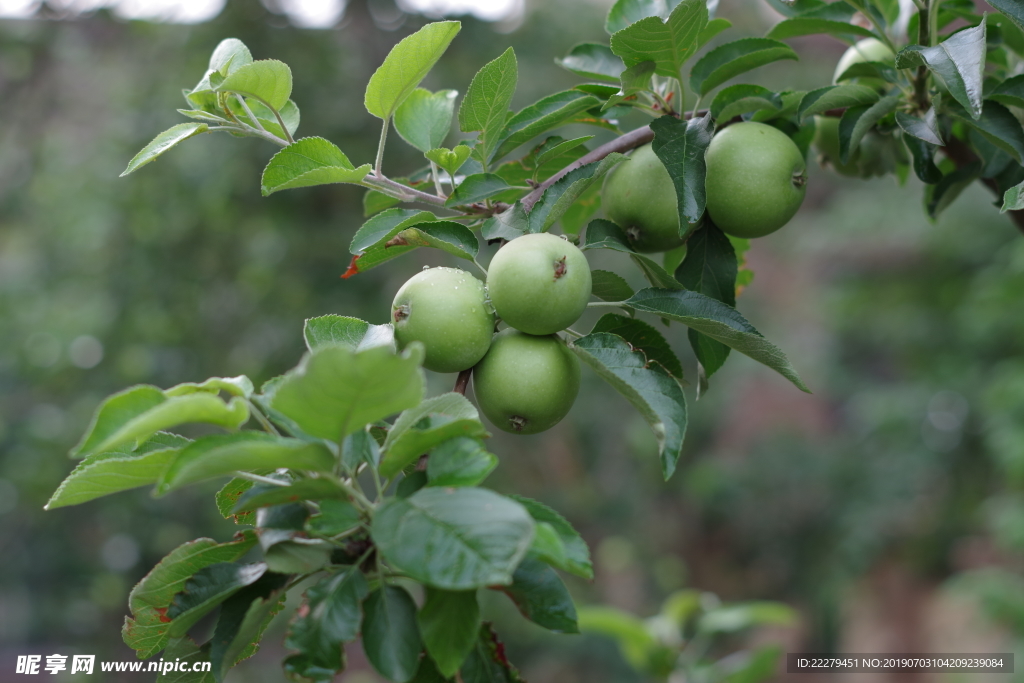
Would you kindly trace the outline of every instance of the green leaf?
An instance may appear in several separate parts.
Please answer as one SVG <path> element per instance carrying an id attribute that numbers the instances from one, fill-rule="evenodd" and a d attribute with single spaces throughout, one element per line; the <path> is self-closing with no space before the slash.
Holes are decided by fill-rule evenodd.
<path id="1" fill-rule="evenodd" d="M 397 683 L 404 683 L 414 676 L 418 668 L 422 643 L 416 620 L 416 606 L 408 592 L 399 586 L 384 585 L 369 594 L 363 604 L 364 615 L 361 628 L 364 650 L 370 662 L 379 673 L 388 679 Z"/>
<path id="2" fill-rule="evenodd" d="M 844 40 L 850 39 L 856 36 L 863 37 L 874 37 L 875 33 L 869 29 L 850 23 L 812 15 L 799 16 L 783 20 L 777 24 L 767 33 L 765 37 L 782 40 L 802 36 L 816 34 L 828 34 Z"/>
<path id="3" fill-rule="evenodd" d="M 281 61 L 269 59 L 254 61 L 232 70 L 214 90 L 221 92 L 231 92 L 255 98 L 275 110 L 280 110 L 288 103 L 292 89 L 292 76 L 290 68 Z"/>
<path id="4" fill-rule="evenodd" d="M 723 83 L 738 75 L 769 63 L 783 59 L 797 60 L 798 56 L 789 46 L 780 41 L 769 38 L 745 38 L 715 47 L 697 61 L 691 69 L 690 86 L 692 90 L 702 96 Z"/>
<path id="5" fill-rule="evenodd" d="M 1024 107 L 1024 75 L 1018 75 L 1009 78 L 1002 82 L 995 88 L 991 92 L 987 98 L 1008 106 Z"/>
<path id="6" fill-rule="evenodd" d="M 228 38 L 221 41 L 212 53 L 208 67 L 210 71 L 215 71 L 224 77 L 240 68 L 253 62 L 251 54 L 249 50 L 242 41 L 234 38 Z"/>
<path id="7" fill-rule="evenodd" d="M 910 151 L 913 158 L 913 166 L 915 173 L 919 179 L 928 184 L 935 184 L 941 181 L 943 176 L 942 172 L 934 162 L 934 155 L 937 147 L 911 135 L 904 135 L 903 140 Z M 901 113 L 897 112 L 897 117 Z"/>
<path id="8" fill-rule="evenodd" d="M 361 464 L 365 463 L 375 469 L 379 466 L 380 452 L 379 445 L 369 429 L 361 429 L 347 436 L 343 444 L 342 463 L 345 468 L 351 472 L 355 472 Z"/>
<path id="9" fill-rule="evenodd" d="M 981 176 L 983 168 L 981 162 L 975 162 L 968 165 L 958 168 L 947 174 L 937 183 L 926 187 L 925 200 L 925 207 L 929 217 L 934 219 L 952 203 L 963 191 Z"/>
<path id="10" fill-rule="evenodd" d="M 563 582 L 553 569 L 541 561 L 526 558 L 515 571 L 512 584 L 499 589 L 510 597 L 524 617 L 551 631 L 562 633 L 579 633 L 575 606 Z"/>
<path id="11" fill-rule="evenodd" d="M 451 150 L 444 148 L 438 148 L 427 151 L 424 155 L 428 160 L 435 162 L 438 166 L 446 171 L 453 177 L 470 156 L 472 152 L 471 148 L 465 145 L 458 145 Z"/>
<path id="12" fill-rule="evenodd" d="M 999 213 L 1004 213 L 1009 210 L 1019 210 L 1024 209 L 1024 182 L 1021 183 L 1005 191 L 1003 204 Z"/>
<path id="13" fill-rule="evenodd" d="M 163 495 L 172 490 L 206 479 L 228 475 L 237 471 L 267 471 L 286 467 L 295 469 L 328 472 L 333 471 L 334 457 L 324 445 L 293 438 L 275 436 L 264 432 L 244 431 L 236 434 L 201 437 L 184 448 L 169 465 L 162 475 L 156 489 L 158 495 Z"/>
<path id="14" fill-rule="evenodd" d="M 874 88 L 856 84 L 845 84 L 828 86 L 807 92 L 800 101 L 798 113 L 798 120 L 802 122 L 811 116 L 824 113 L 829 110 L 875 104 L 880 98 L 879 92 Z"/>
<path id="15" fill-rule="evenodd" d="M 453 221 L 436 221 L 438 222 L 420 224 L 402 231 L 396 237 L 407 245 L 415 247 L 427 247 L 440 249 L 451 255 L 470 261 L 474 260 L 479 251 L 479 242 L 476 236 L 468 227 Z"/>
<path id="16" fill-rule="evenodd" d="M 96 453 L 85 458 L 60 485 L 43 509 L 47 510 L 83 503 L 107 495 L 155 483 L 166 466 L 189 441 L 184 437 L 163 432 L 159 432 L 133 450 L 126 444 L 116 451 Z"/>
<path id="17" fill-rule="evenodd" d="M 840 162 L 847 165 L 859 146 L 860 142 L 867 133 L 879 120 L 895 111 L 901 100 L 900 96 L 895 95 L 882 98 L 874 104 L 849 107 L 842 115 L 839 126 L 840 152 Z"/>
<path id="18" fill-rule="evenodd" d="M 659 16 L 650 16 L 629 25 L 611 35 L 611 48 L 613 53 L 621 57 L 626 67 L 631 67 L 643 61 L 655 60 L 657 75 L 679 79 L 684 64 L 696 51 L 700 35 L 709 20 L 705 0 L 683 0 L 671 12 L 664 22 Z"/>
<path id="19" fill-rule="evenodd" d="M 487 451 L 480 440 L 467 437 L 459 437 L 442 443 L 433 450 L 427 462 L 427 475 L 430 486 L 449 487 L 475 486 L 481 483 L 498 464 L 498 457 Z"/>
<path id="20" fill-rule="evenodd" d="M 656 362 L 666 369 L 670 374 L 679 379 L 683 379 L 683 367 L 669 345 L 660 332 L 645 322 L 617 314 L 611 313 L 605 315 L 597 322 L 592 330 L 591 334 L 603 332 L 613 334 L 622 338 L 635 350 L 640 351 L 647 359 L 646 365 L 652 362 Z"/>
<path id="21" fill-rule="evenodd" d="M 671 116 L 663 116 L 653 121 L 650 125 L 655 134 L 651 147 L 664 165 L 675 187 L 678 207 L 680 236 L 685 236 L 691 229 L 690 225 L 696 222 L 704 212 L 706 199 L 705 188 L 706 165 L 704 158 L 714 132 L 714 123 L 710 114 L 699 118 L 683 121 Z"/>
<path id="22" fill-rule="evenodd" d="M 422 349 L 415 346 L 398 356 L 385 347 L 376 347 L 357 352 L 340 347 L 328 347 L 305 356 L 297 368 L 287 373 L 274 390 L 270 405 L 295 422 L 306 434 L 336 442 L 366 425 L 418 404 L 424 392 L 424 381 L 421 369 Z"/>
<path id="23" fill-rule="evenodd" d="M 680 0 L 670 0 L 671 6 L 664 0 L 617 0 L 608 13 L 605 22 L 605 29 L 609 34 L 613 34 L 642 19 L 649 17 L 658 17 L 665 19 L 671 10 Z"/>
<path id="24" fill-rule="evenodd" d="M 966 109 L 975 120 L 982 115 L 983 82 L 986 53 L 986 22 L 978 26 L 960 31 L 934 47 L 923 47 L 919 45 L 911 45 L 901 50 L 896 57 L 896 69 L 907 69 L 924 65 L 940 78 L 952 97 Z"/>
<path id="25" fill-rule="evenodd" d="M 233 513 L 234 506 L 244 493 L 252 488 L 254 483 L 250 480 L 239 478 L 234 478 L 224 485 L 215 496 L 215 502 L 219 512 L 225 519 L 230 519 L 239 525 L 255 525 L 255 512 L 246 512 L 239 514 Z"/>
<path id="26" fill-rule="evenodd" d="M 539 524 L 546 524 L 554 530 L 562 541 L 566 560 L 564 565 L 558 565 L 558 568 L 589 580 L 593 578 L 593 569 L 587 544 L 568 521 L 553 509 L 535 500 L 521 496 L 514 495 L 510 497 L 525 507 L 529 514 Z"/>
<path id="27" fill-rule="evenodd" d="M 204 567 L 191 576 L 186 582 L 182 590 L 175 596 L 165 615 L 171 620 L 168 631 L 171 637 L 182 637 L 201 618 L 242 588 L 256 582 L 267 570 L 266 563 L 240 564 L 232 562 L 221 562 Z"/>
<path id="28" fill-rule="evenodd" d="M 501 177 L 492 173 L 481 173 L 467 176 L 445 202 L 446 207 L 472 204 L 493 196 L 509 189 L 509 184 Z"/>
<path id="29" fill-rule="evenodd" d="M 456 673 L 475 644 L 480 626 L 480 612 L 475 591 L 446 591 L 427 587 L 425 591 L 425 602 L 418 615 L 418 624 L 427 652 L 436 664 L 441 676 L 450 677 Z"/>
<path id="30" fill-rule="evenodd" d="M 997 0 L 987 3 L 995 8 L 1012 21 L 1017 28 L 1024 30 L 1024 8 L 1015 0 Z"/>
<path id="31" fill-rule="evenodd" d="M 485 166 L 500 142 L 510 104 L 517 85 L 518 69 L 516 58 L 512 48 L 508 48 L 503 54 L 480 69 L 474 77 L 460 106 L 458 115 L 460 128 L 463 132 L 480 131 L 480 136 L 473 153 Z"/>
<path id="32" fill-rule="evenodd" d="M 290 99 L 278 113 L 285 125 L 285 129 L 282 128 L 273 111 L 261 102 L 251 98 L 246 98 L 246 103 L 259 123 L 271 134 L 285 141 L 289 141 L 284 129 L 293 135 L 300 122 L 300 115 L 297 105 Z M 228 105 L 234 113 L 235 117 L 257 127 L 256 122 L 252 121 L 247 112 L 234 100 L 228 100 Z"/>
<path id="33" fill-rule="evenodd" d="M 657 648 L 658 644 L 654 637 L 646 628 L 644 622 L 630 614 L 616 608 L 599 606 L 582 607 L 578 613 L 578 622 L 580 630 L 584 633 L 593 633 L 610 637 L 616 641 L 626 660 L 636 669 L 643 670 L 649 665 L 650 655 Z"/>
<path id="34" fill-rule="evenodd" d="M 353 351 L 357 351 L 378 346 L 394 347 L 394 331 L 390 324 L 374 325 L 359 319 L 331 314 L 307 319 L 304 326 L 304 338 L 309 351 L 314 352 L 329 346 L 340 346 Z"/>
<path id="35" fill-rule="evenodd" d="M 284 646 L 300 651 L 302 670 L 308 678 L 320 676 L 319 680 L 331 680 L 344 666 L 343 643 L 353 641 L 358 637 L 362 616 L 361 604 L 369 592 L 369 587 L 361 571 L 356 566 L 344 571 L 325 577 L 306 591 L 303 604 L 290 624 Z M 293 661 L 291 666 L 295 667 L 299 662 Z"/>
<path id="36" fill-rule="evenodd" d="M 242 398 L 235 397 L 226 403 L 214 394 L 202 392 L 168 398 L 159 388 L 148 385 L 138 385 L 108 397 L 96 410 L 83 438 L 70 453 L 71 457 L 81 457 L 114 450 L 123 445 L 145 440 L 159 431 L 182 424 L 195 422 L 210 424 L 233 430 L 245 424 L 249 418 L 248 406 Z"/>
<path id="37" fill-rule="evenodd" d="M 698 292 L 652 288 L 638 291 L 627 303 L 638 310 L 652 313 L 679 322 L 732 348 L 777 371 L 803 391 L 810 393 L 782 351 L 768 341 L 735 309 Z"/>
<path id="38" fill-rule="evenodd" d="M 893 62 L 866 61 L 855 63 L 849 67 L 834 79 L 837 83 L 845 84 L 852 79 L 857 78 L 867 78 L 878 79 L 890 83 L 899 83 L 899 77 L 894 66 Z"/>
<path id="39" fill-rule="evenodd" d="M 521 504 L 488 490 L 479 488 L 445 488 L 427 487 L 404 499 L 389 499 L 379 507 L 371 527 L 372 536 L 379 550 L 390 565 L 426 585 L 449 590 L 464 590 L 493 585 L 510 583 L 514 571 L 530 546 L 535 524 Z"/>
<path id="40" fill-rule="evenodd" d="M 564 544 L 552 525 L 545 522 L 538 522 L 535 529 L 535 533 L 528 557 L 536 558 L 552 566 L 561 568 L 567 564 L 566 554 Z"/>
<path id="41" fill-rule="evenodd" d="M 272 620 L 284 607 L 284 586 L 289 577 L 268 572 L 258 582 L 244 588 L 226 600 L 221 608 L 214 632 L 209 644 L 210 659 L 214 676 L 217 681 L 222 681 L 227 672 L 235 663 L 253 655 L 258 649 L 260 639 Z"/>
<path id="42" fill-rule="evenodd" d="M 578 167 L 566 174 L 548 188 L 529 212 L 529 232 L 546 232 L 588 189 L 602 178 L 618 163 L 626 158 L 621 154 L 613 152 L 599 161 Z"/>
<path id="43" fill-rule="evenodd" d="M 735 294 L 738 265 L 735 251 L 728 237 L 709 220 L 687 240 L 687 256 L 675 273 L 676 279 L 687 289 L 705 294 L 734 308 L 736 300 Z M 705 382 L 724 364 L 730 348 L 691 329 L 688 336 L 691 346 L 704 371 Z"/>
<path id="44" fill-rule="evenodd" d="M 701 633 L 712 634 L 733 633 L 756 626 L 771 625 L 793 625 L 798 616 L 790 606 L 780 603 L 763 601 L 765 602 L 750 602 L 718 607 L 702 615 L 698 623 L 698 629 Z"/>
<path id="45" fill-rule="evenodd" d="M 329 478 L 299 479 L 285 486 L 262 484 L 255 486 L 244 492 L 234 507 L 233 512 L 237 513 L 258 509 L 256 508 L 308 500 L 317 501 L 328 499 L 347 500 L 349 494 L 334 481 Z M 297 465 L 292 465 L 291 469 L 302 469 Z"/>
<path id="46" fill-rule="evenodd" d="M 595 219 L 588 224 L 581 250 L 587 250 L 597 248 L 610 249 L 626 253 L 634 253 L 625 234 L 619 226 L 611 221 L 604 219 Z"/>
<path id="47" fill-rule="evenodd" d="M 660 265 L 650 258 L 644 255 L 634 253 L 630 255 L 631 260 L 636 264 L 650 284 L 655 287 L 670 289 L 681 290 L 685 288 L 669 273 Z"/>
<path id="48" fill-rule="evenodd" d="M 711 117 L 717 122 L 723 122 L 744 114 L 765 109 L 778 111 L 783 106 L 782 98 L 776 93 L 761 86 L 744 84 L 738 84 L 724 88 L 717 93 L 710 107 Z"/>
<path id="49" fill-rule="evenodd" d="M 261 183 L 261 190 L 264 197 L 281 190 L 336 183 L 359 184 L 372 168 L 368 164 L 355 168 L 344 153 L 332 143 L 320 137 L 306 137 L 282 149 L 273 156 L 263 172 Z"/>
<path id="50" fill-rule="evenodd" d="M 997 102 L 986 100 L 980 118 L 976 119 L 968 115 L 966 111 L 954 102 L 943 102 L 944 109 L 953 116 L 963 121 L 970 127 L 975 129 L 987 140 L 1009 154 L 1016 161 L 1021 164 L 1024 159 L 1024 130 L 1015 116 L 1005 107 Z"/>
<path id="51" fill-rule="evenodd" d="M 931 145 L 941 146 L 944 144 L 937 126 L 935 111 L 932 107 L 922 119 L 898 110 L 895 115 L 896 122 L 905 133 Z"/>
<path id="52" fill-rule="evenodd" d="M 380 471 L 383 476 L 391 478 L 422 455 L 447 440 L 462 436 L 476 438 L 485 438 L 489 435 L 480 420 L 477 410 L 466 397 L 453 391 L 424 401 L 402 413 L 395 422 L 384 443 Z"/>
<path id="53" fill-rule="evenodd" d="M 398 133 L 408 144 L 425 153 L 442 145 L 450 130 L 456 100 L 458 93 L 454 90 L 443 90 L 433 93 L 421 88 L 414 89 L 395 112 L 394 125 Z"/>
<path id="54" fill-rule="evenodd" d="M 159 134 L 138 153 L 129 163 L 125 171 L 121 173 L 120 177 L 124 177 L 152 161 L 179 143 L 194 136 L 208 131 L 208 125 L 204 123 L 181 123 Z"/>
<path id="55" fill-rule="evenodd" d="M 148 658 L 165 647 L 169 640 L 166 612 L 176 594 L 183 589 L 187 580 L 202 568 L 221 562 L 234 562 L 247 553 L 256 543 L 256 535 L 251 530 L 245 532 L 236 540 L 222 544 L 207 538 L 198 539 L 179 546 L 158 563 L 133 589 L 129 597 L 129 606 L 133 617 L 127 618 L 122 631 L 125 643 L 137 651 L 140 658 Z"/>
<path id="56" fill-rule="evenodd" d="M 492 159 L 499 159 L 540 134 L 572 120 L 583 112 L 600 104 L 600 100 L 593 96 L 577 90 L 568 90 L 545 97 L 514 115 L 506 124 Z"/>
<path id="57" fill-rule="evenodd" d="M 358 255 L 364 253 L 371 248 L 381 246 L 404 230 L 419 223 L 432 222 L 438 220 L 434 214 L 424 211 L 396 208 L 381 212 L 368 220 L 357 230 L 350 245 L 350 253 Z"/>
<path id="58" fill-rule="evenodd" d="M 565 58 L 555 60 L 557 64 L 574 73 L 581 76 L 618 84 L 620 75 L 625 68 L 622 60 L 613 53 L 610 47 L 602 44 L 592 43 L 581 43 L 572 48 Z"/>
<path id="59" fill-rule="evenodd" d="M 457 21 L 432 22 L 405 38 L 393 47 L 381 65 L 370 78 L 365 91 L 364 104 L 369 113 L 385 121 L 390 120 L 398 108 L 416 88 L 446 50 L 461 28 L 461 23 Z"/>
<path id="60" fill-rule="evenodd" d="M 335 499 L 326 499 L 321 501 L 319 513 L 311 516 L 306 520 L 304 528 L 307 532 L 317 535 L 330 537 L 349 531 L 359 525 L 362 521 L 360 511 L 349 502 Z"/>
<path id="61" fill-rule="evenodd" d="M 698 50 L 719 34 L 732 26 L 732 22 L 723 18 L 714 18 L 709 21 L 701 31 L 698 37 Z"/>
<path id="62" fill-rule="evenodd" d="M 250 379 L 244 375 L 229 378 L 217 377 L 212 377 L 200 383 L 184 383 L 176 385 L 164 391 L 165 395 L 169 397 L 185 395 L 198 392 L 204 392 L 215 394 L 223 391 L 235 396 L 247 398 L 251 397 L 254 391 L 254 387 Z"/>
<path id="63" fill-rule="evenodd" d="M 470 654 L 467 658 L 460 672 L 462 683 L 525 683 L 517 671 L 509 662 L 506 653 L 505 646 L 498 639 L 490 624 L 486 622 L 480 628 L 479 635 Z"/>
<path id="64" fill-rule="evenodd" d="M 599 269 L 591 271 L 592 279 L 592 295 L 601 300 L 615 302 L 630 298 L 635 293 L 626 280 L 614 272 Z"/>
<path id="65" fill-rule="evenodd" d="M 581 150 L 579 148 L 595 136 L 589 135 L 568 140 L 564 140 L 557 136 L 549 138 L 535 150 L 535 163 L 538 176 L 545 176 L 545 165 L 551 162 L 560 162 L 564 160 L 571 162 L 584 155 L 587 151 L 585 147 Z"/>
<path id="66" fill-rule="evenodd" d="M 634 350 L 626 340 L 614 334 L 599 331 L 573 341 L 568 345 L 580 359 L 632 403 L 653 430 L 658 441 L 663 473 L 666 480 L 671 476 L 680 457 L 687 424 L 687 409 L 685 397 L 678 380 L 659 364 L 650 364 L 643 353 Z M 652 290 L 643 290 L 629 300 L 635 301 L 641 293 Z"/>
<path id="67" fill-rule="evenodd" d="M 171 639 L 168 643 L 163 656 L 166 661 L 174 661 L 183 663 L 180 671 L 160 672 L 161 683 L 216 683 L 212 670 L 208 671 L 193 670 L 192 667 L 198 665 L 202 668 L 201 663 L 209 662 L 209 647 L 199 648 L 191 638 L 187 637 Z"/>
<path id="68" fill-rule="evenodd" d="M 517 202 L 501 213 L 495 215 L 485 221 L 481 226 L 481 236 L 486 240 L 502 239 L 511 240 L 531 232 L 530 219 L 523 207 L 521 202 Z"/>
<path id="69" fill-rule="evenodd" d="M 642 92 L 650 89 L 652 77 L 656 67 L 655 61 L 644 61 L 632 66 L 621 74 L 620 81 L 620 89 L 608 99 L 602 107 L 603 112 Z"/>

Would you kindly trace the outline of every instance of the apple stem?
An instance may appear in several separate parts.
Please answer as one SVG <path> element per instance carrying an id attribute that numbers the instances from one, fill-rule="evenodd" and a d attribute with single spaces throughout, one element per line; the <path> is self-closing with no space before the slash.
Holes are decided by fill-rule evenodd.
<path id="1" fill-rule="evenodd" d="M 472 368 L 470 368 L 460 372 L 455 383 L 453 390 L 453 392 L 463 395 L 465 395 L 471 376 Z"/>

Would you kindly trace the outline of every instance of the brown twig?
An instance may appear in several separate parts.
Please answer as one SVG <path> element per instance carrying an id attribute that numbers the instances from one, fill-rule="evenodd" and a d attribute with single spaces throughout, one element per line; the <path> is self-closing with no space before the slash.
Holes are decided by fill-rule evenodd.
<path id="1" fill-rule="evenodd" d="M 949 135 L 946 146 L 941 149 L 949 159 L 955 163 L 958 168 L 966 166 L 979 161 L 978 157 L 971 148 L 953 135 Z M 1024 210 L 1011 210 L 1006 212 L 1018 229 L 1024 234 Z M 1002 200 L 1002 194 L 998 184 L 994 178 L 980 178 L 981 182 Z"/>
<path id="2" fill-rule="evenodd" d="M 465 395 L 470 379 L 472 371 L 472 368 L 460 372 L 457 378 L 453 391 L 460 394 Z"/>

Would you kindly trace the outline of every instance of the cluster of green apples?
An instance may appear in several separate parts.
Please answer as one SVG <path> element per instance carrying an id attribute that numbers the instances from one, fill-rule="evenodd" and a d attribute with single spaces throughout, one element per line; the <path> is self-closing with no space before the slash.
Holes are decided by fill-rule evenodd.
<path id="1" fill-rule="evenodd" d="M 399 349 L 417 341 L 425 346 L 424 368 L 446 374 L 472 369 L 476 399 L 483 414 L 499 429 L 517 434 L 534 434 L 551 428 L 567 414 L 579 393 L 580 363 L 557 333 L 575 323 L 585 310 L 593 288 L 590 267 L 583 253 L 566 239 L 546 233 L 521 236 L 500 247 L 490 264 L 485 284 L 466 271 L 447 267 L 427 268 L 409 279 L 398 291 L 390 312 Z M 498 318 L 509 327 L 495 334 Z"/>
<path id="2" fill-rule="evenodd" d="M 820 165 L 846 177 L 869 178 L 882 176 L 893 172 L 897 165 L 908 161 L 904 147 L 894 136 L 874 129 L 865 134 L 858 147 L 844 165 L 840 160 L 839 119 L 834 117 L 817 116 L 814 143 Z M 846 79 L 839 78 L 852 66 L 862 62 L 876 62 L 893 65 L 896 55 L 882 42 L 872 37 L 859 42 L 847 50 L 837 64 L 833 81 L 837 84 L 851 82 L 884 91 L 891 86 L 881 78 L 861 77 Z"/>
<path id="3" fill-rule="evenodd" d="M 806 166 L 801 150 L 786 134 L 771 126 L 755 122 L 742 122 L 724 128 L 714 136 L 705 154 L 706 174 L 705 186 L 707 215 L 726 234 L 742 238 L 762 237 L 779 229 L 795 215 L 805 196 Z M 682 245 L 697 224 L 687 225 L 681 229 L 674 186 L 664 165 L 648 143 L 634 151 L 629 162 L 618 166 L 608 177 L 603 188 L 602 203 L 607 217 L 622 227 L 633 248 L 642 253 L 669 251 Z"/>

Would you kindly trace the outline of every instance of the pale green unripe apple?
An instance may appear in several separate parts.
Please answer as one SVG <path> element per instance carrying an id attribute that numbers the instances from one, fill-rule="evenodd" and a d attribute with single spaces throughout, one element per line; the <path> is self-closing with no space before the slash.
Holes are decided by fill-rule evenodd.
<path id="1" fill-rule="evenodd" d="M 547 233 L 525 235 L 512 240 L 500 248 L 488 266 L 487 287 L 491 302 L 498 316 L 513 328 L 534 335 L 553 334 L 573 324 L 584 312 L 591 294 L 592 282 L 590 268 L 586 258 L 578 248 L 563 238 Z"/>
<path id="2" fill-rule="evenodd" d="M 841 58 L 837 65 L 833 79 L 835 83 L 840 83 L 839 78 L 845 71 L 855 64 L 862 62 L 881 62 L 894 66 L 895 55 L 890 48 L 876 38 L 867 38 L 848 48 Z M 887 90 L 891 85 L 883 79 L 870 77 L 857 77 L 842 81 L 843 83 L 850 82 L 881 90 Z"/>
<path id="3" fill-rule="evenodd" d="M 486 301 L 486 295 L 483 283 L 465 271 L 454 268 L 437 267 L 421 271 L 408 280 L 398 291 L 391 309 L 391 317 L 399 350 L 414 341 L 422 342 L 425 348 L 424 368 L 438 372 L 458 372 L 472 367 L 487 353 L 494 330 L 494 316 Z"/>
<path id="4" fill-rule="evenodd" d="M 619 164 L 606 178 L 602 192 L 602 206 L 607 217 L 623 229 L 633 249 L 642 253 L 667 251 L 682 245 L 685 240 L 680 234 L 676 190 L 664 165 L 654 152 L 651 145 L 647 144 L 634 150 L 630 155 L 629 161 Z"/>
<path id="5" fill-rule="evenodd" d="M 578 393 L 580 384 L 580 364 L 576 357 L 556 335 L 532 336 L 510 328 L 496 335 L 486 356 L 473 370 L 474 390 L 481 412 L 498 428 L 508 432 L 520 434 L 533 434 L 547 430 L 559 422 L 570 410 Z"/>
<path id="6" fill-rule="evenodd" d="M 769 234 L 785 225 L 799 209 L 805 195 L 806 169 L 804 158 L 796 144 L 778 129 L 757 122 L 743 122 L 726 127 L 714 136 L 706 153 L 706 206 L 709 216 L 720 229 L 734 237 L 755 238 Z"/>

